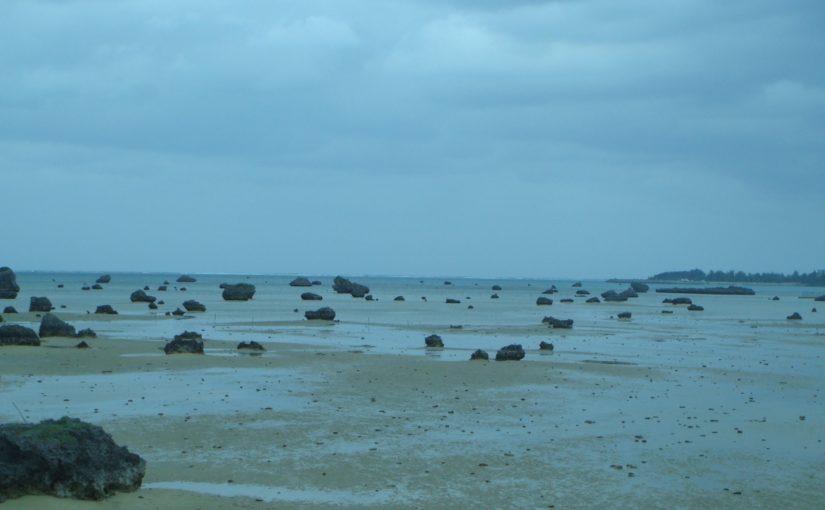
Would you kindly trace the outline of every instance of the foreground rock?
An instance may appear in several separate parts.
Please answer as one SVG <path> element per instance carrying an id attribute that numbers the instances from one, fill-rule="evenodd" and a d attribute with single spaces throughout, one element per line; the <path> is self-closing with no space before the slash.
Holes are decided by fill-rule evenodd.
<path id="1" fill-rule="evenodd" d="M 256 286 L 246 283 L 228 284 L 224 283 L 219 287 L 223 289 L 222 297 L 225 301 L 247 301 L 252 299 L 256 291 Z"/>
<path id="2" fill-rule="evenodd" d="M 349 294 L 356 298 L 361 298 L 369 293 L 369 288 L 363 285 L 351 281 L 340 276 L 336 276 L 333 283 L 333 290 L 340 294 Z"/>
<path id="3" fill-rule="evenodd" d="M 197 301 L 193 300 L 188 300 L 183 302 L 183 306 L 187 311 L 192 312 L 206 312 L 206 306 L 201 303 Z"/>
<path id="4" fill-rule="evenodd" d="M 334 310 L 328 307 L 324 307 L 314 311 L 305 311 L 305 318 L 308 320 L 325 320 L 330 321 L 334 320 L 336 315 Z"/>
<path id="5" fill-rule="evenodd" d="M 26 327 L 18 325 L 4 325 L 0 327 L 0 346 L 5 345 L 13 345 L 36 346 L 40 346 L 40 339 L 35 331 Z"/>
<path id="6" fill-rule="evenodd" d="M 546 324 L 550 327 L 558 329 L 572 329 L 574 322 L 572 319 L 567 319 L 563 320 L 561 319 L 557 319 L 551 316 L 547 316 L 542 319 L 542 323 Z"/>
<path id="7" fill-rule="evenodd" d="M 306 292 L 301 294 L 301 298 L 302 300 L 311 301 L 318 301 L 323 300 L 323 297 L 317 294 L 309 292 Z"/>
<path id="8" fill-rule="evenodd" d="M 246 349 L 247 350 L 264 351 L 266 350 L 263 345 L 254 340 L 249 342 L 240 342 L 237 347 L 238 350 L 242 350 Z"/>
<path id="9" fill-rule="evenodd" d="M 180 276 L 176 279 L 176 282 L 181 283 L 194 283 L 197 281 L 194 277 L 185 274 Z"/>
<path id="10" fill-rule="evenodd" d="M 16 281 L 16 275 L 12 269 L 4 266 L 5 267 L 0 267 L 0 299 L 15 299 L 19 293 L 20 289 Z"/>
<path id="11" fill-rule="evenodd" d="M 105 274 L 96 279 L 96 283 L 101 284 L 107 284 L 111 282 L 111 275 L 107 274 Z"/>
<path id="12" fill-rule="evenodd" d="M 119 313 L 110 305 L 101 305 L 96 308 L 95 314 L 101 314 L 116 315 Z"/>
<path id="13" fill-rule="evenodd" d="M 46 297 L 31 297 L 29 311 L 32 312 L 49 312 L 54 309 L 54 308 L 50 300 Z"/>
<path id="14" fill-rule="evenodd" d="M 144 460 L 124 447 L 118 446 L 102 428 L 71 418 L 65 417 L 58 420 L 46 420 L 36 424 L 0 424 L 0 502 L 4 498 L 13 498 L 31 494 L 45 494 L 59 497 L 89 500 L 101 500 L 119 491 L 131 492 L 139 488 L 145 474 L 146 464 Z"/>
<path id="15" fill-rule="evenodd" d="M 290 282 L 289 285 L 293 287 L 311 287 L 312 283 L 308 278 L 304 277 L 297 277 Z"/>
<path id="16" fill-rule="evenodd" d="M 733 286 L 726 287 L 711 287 L 689 288 L 681 288 L 677 287 L 671 288 L 657 288 L 655 292 L 660 293 L 693 294 L 720 295 L 754 295 L 755 293 L 752 289 L 743 287 Z"/>
<path id="17" fill-rule="evenodd" d="M 431 348 L 443 348 L 444 344 L 442 338 L 438 335 L 433 334 L 426 337 L 425 342 L 426 347 Z"/>
<path id="18" fill-rule="evenodd" d="M 472 353 L 470 357 L 470 360 L 489 360 L 489 355 L 486 351 L 479 349 L 478 349 Z"/>
<path id="19" fill-rule="evenodd" d="M 136 302 L 153 303 L 158 299 L 153 296 L 146 294 L 145 290 L 135 290 L 130 296 L 130 301 L 134 303 Z"/>
<path id="20" fill-rule="evenodd" d="M 41 320 L 39 331 L 39 335 L 41 338 L 50 337 L 77 337 L 75 327 L 67 323 L 52 313 L 46 313 Z"/>
<path id="21" fill-rule="evenodd" d="M 520 344 L 512 344 L 504 347 L 499 350 L 496 355 L 496 361 L 517 361 L 523 359 L 525 356 L 525 352 Z"/>
<path id="22" fill-rule="evenodd" d="M 172 354 L 184 353 L 195 354 L 204 354 L 204 344 L 202 340 L 202 335 L 196 332 L 184 331 L 183 333 L 175 336 L 173 340 L 165 345 L 164 351 L 167 355 Z"/>

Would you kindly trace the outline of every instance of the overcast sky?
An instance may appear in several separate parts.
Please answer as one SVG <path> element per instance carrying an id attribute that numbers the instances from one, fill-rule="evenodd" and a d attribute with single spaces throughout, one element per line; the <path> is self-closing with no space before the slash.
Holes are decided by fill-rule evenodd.
<path id="1" fill-rule="evenodd" d="M 0 263 L 16 269 L 266 273 L 574 277 L 646 276 L 665 270 L 693 268 L 791 272 L 825 267 L 825 1 L 784 0 L 457 0 L 259 1 L 169 0 L 2 0 L 0 14 Z"/>

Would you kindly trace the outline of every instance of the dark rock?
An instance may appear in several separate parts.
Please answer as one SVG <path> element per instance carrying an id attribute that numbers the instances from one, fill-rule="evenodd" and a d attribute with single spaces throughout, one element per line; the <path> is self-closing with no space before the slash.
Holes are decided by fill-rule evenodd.
<path id="1" fill-rule="evenodd" d="M 163 285 L 165 286 L 167 286 L 171 283 L 167 280 L 164 280 Z"/>
<path id="2" fill-rule="evenodd" d="M 88 286 L 82 286 L 81 289 L 83 291 L 89 291 L 92 289 Z"/>
<path id="3" fill-rule="evenodd" d="M 336 315 L 335 311 L 331 308 L 327 307 L 323 307 L 319 309 L 314 311 L 305 311 L 305 318 L 308 320 L 323 320 L 330 321 L 334 320 Z"/>
<path id="4" fill-rule="evenodd" d="M 640 282 L 632 282 L 631 281 L 630 286 L 635 292 L 640 293 L 644 293 L 648 292 L 650 288 L 647 284 Z"/>
<path id="5" fill-rule="evenodd" d="M 692 304 L 692 299 L 685 297 L 679 297 L 677 298 L 668 298 L 663 300 L 663 303 L 677 305 L 688 305 Z"/>
<path id="6" fill-rule="evenodd" d="M 425 338 L 425 345 L 429 348 L 443 348 L 444 344 L 442 338 L 438 335 L 433 334 Z"/>
<path id="7" fill-rule="evenodd" d="M 244 349 L 260 351 L 264 351 L 266 350 L 263 345 L 254 340 L 249 342 L 240 342 L 237 347 L 238 350 Z"/>
<path id="8" fill-rule="evenodd" d="M 520 344 L 512 344 L 504 347 L 499 350 L 496 355 L 496 361 L 517 361 L 523 359 L 525 356 L 525 352 Z"/>
<path id="9" fill-rule="evenodd" d="M 97 284 L 92 285 L 91 288 L 93 290 L 103 290 L 103 289 L 102 285 L 95 283 Z"/>
<path id="10" fill-rule="evenodd" d="M 479 349 L 478 349 L 472 353 L 470 357 L 470 360 L 489 360 L 489 355 L 486 351 Z"/>
<path id="11" fill-rule="evenodd" d="M 97 338 L 97 335 L 95 331 L 89 328 L 87 328 L 79 331 L 76 336 L 78 338 Z"/>
<path id="12" fill-rule="evenodd" d="M 304 277 L 297 277 L 290 282 L 289 285 L 293 287 L 308 287 L 312 286 L 312 282 L 308 279 Z"/>
<path id="13" fill-rule="evenodd" d="M 539 349 L 542 350 L 546 350 L 553 351 L 554 349 L 554 344 L 543 341 L 541 341 L 539 345 Z"/>
<path id="14" fill-rule="evenodd" d="M 495 293 L 490 296 L 491 299 L 498 299 L 500 298 L 498 294 L 496 293 Z"/>
<path id="15" fill-rule="evenodd" d="M 180 287 L 179 291 L 183 292 L 187 291 L 187 289 L 184 285 L 183 287 Z"/>
<path id="16" fill-rule="evenodd" d="M 36 424 L 0 424 L 0 495 L 7 498 L 43 494 L 65 498 L 92 500 L 101 500 L 120 491 L 135 491 L 140 487 L 145 473 L 146 464 L 144 460 L 124 447 L 118 446 L 102 428 L 72 418 L 64 417 L 59 420 L 46 420 Z"/>
<path id="17" fill-rule="evenodd" d="M 501 291 L 502 289 L 503 288 L 499 285 L 493 285 L 492 288 L 493 291 Z"/>
<path id="18" fill-rule="evenodd" d="M 107 274 L 105 274 L 96 279 L 96 283 L 101 284 L 107 284 L 111 282 L 111 275 Z"/>
<path id="19" fill-rule="evenodd" d="M 704 309 L 702 306 L 694 304 L 692 304 L 687 307 L 688 312 L 689 311 L 704 311 Z"/>
<path id="20" fill-rule="evenodd" d="M 786 317 L 786 319 L 791 320 L 802 320 L 802 316 L 797 312 L 794 312 L 794 313 Z"/>
<path id="21" fill-rule="evenodd" d="M 575 296 L 583 296 L 590 295 L 590 292 L 586 290 L 582 289 L 581 290 L 577 290 L 575 294 L 577 295 Z"/>
<path id="22" fill-rule="evenodd" d="M 41 338 L 50 337 L 76 337 L 76 331 L 74 327 L 62 320 L 52 313 L 46 313 L 41 320 L 39 331 L 39 335 Z"/>
<path id="23" fill-rule="evenodd" d="M 153 296 L 147 295 L 144 290 L 135 290 L 130 296 L 130 301 L 134 303 L 137 302 L 141 302 L 150 303 L 155 302 L 157 298 Z"/>
<path id="24" fill-rule="evenodd" d="M 225 301 L 247 301 L 253 298 L 257 288 L 254 285 L 246 283 L 228 284 L 225 283 L 220 285 L 223 290 L 222 296 Z"/>
<path id="25" fill-rule="evenodd" d="M 57 288 L 64 288 L 64 284 L 59 284 L 58 283 Z"/>
<path id="26" fill-rule="evenodd" d="M 318 280 L 314 280 L 311 282 L 313 286 L 318 286 L 322 285 L 322 282 Z"/>
<path id="27" fill-rule="evenodd" d="M 177 316 L 180 317 L 186 314 L 185 313 L 185 312 L 178 307 L 175 311 L 171 312 L 173 316 Z"/>
<path id="28" fill-rule="evenodd" d="M 443 283 L 445 286 L 449 286 L 453 285 L 451 281 L 444 281 Z"/>
<path id="29" fill-rule="evenodd" d="M 31 297 L 30 302 L 29 312 L 49 312 L 54 309 L 50 300 L 46 297 Z"/>
<path id="30" fill-rule="evenodd" d="M 143 290 L 146 291 L 150 290 L 150 288 L 147 284 L 146 286 L 144 286 Z"/>
<path id="31" fill-rule="evenodd" d="M 90 348 L 89 344 L 85 341 L 82 341 L 75 345 L 75 347 L 81 349 L 85 349 Z"/>
<path id="32" fill-rule="evenodd" d="M 206 312 L 206 306 L 201 303 L 197 301 L 193 300 L 188 300 L 183 303 L 183 307 L 189 312 Z"/>
<path id="33" fill-rule="evenodd" d="M 401 302 L 405 301 L 405 298 L 402 296 L 396 296 L 394 299 L 394 301 Z"/>
<path id="34" fill-rule="evenodd" d="M 575 288 L 576 287 L 582 287 L 582 282 L 576 282 L 571 286 Z"/>
<path id="35" fill-rule="evenodd" d="M 12 306 L 6 306 L 3 311 L 4 314 L 14 314 L 18 313 L 14 307 Z"/>
<path id="36" fill-rule="evenodd" d="M 664 314 L 673 314 L 673 311 L 671 310 L 661 310 L 661 313 Z"/>
<path id="37" fill-rule="evenodd" d="M 822 295 L 815 298 L 814 297 L 814 301 L 821 302 L 825 302 L 825 295 Z"/>
<path id="38" fill-rule="evenodd" d="M 468 305 L 468 309 L 474 309 L 474 306 L 472 305 Z"/>
<path id="39" fill-rule="evenodd" d="M 601 302 L 599 298 L 597 297 L 592 297 L 588 299 L 587 298 L 586 303 L 599 303 Z"/>
<path id="40" fill-rule="evenodd" d="M 95 314 L 103 314 L 116 315 L 119 313 L 110 305 L 101 305 L 96 308 Z"/>
<path id="41" fill-rule="evenodd" d="M 543 291 L 542 294 L 549 295 L 554 294 L 558 292 L 557 289 L 553 288 L 551 288 Z"/>
<path id="42" fill-rule="evenodd" d="M 622 319 L 624 320 L 631 319 L 632 315 L 631 312 L 621 312 L 617 314 L 618 319 Z"/>
<path id="43" fill-rule="evenodd" d="M 204 354 L 204 344 L 202 340 L 202 335 L 196 332 L 184 331 L 183 333 L 176 335 L 173 340 L 165 345 L 164 350 L 166 354 L 188 353 L 195 354 Z"/>
<path id="44" fill-rule="evenodd" d="M 161 300 L 159 301 L 157 301 L 157 305 L 165 305 L 165 301 Z"/>
<path id="45" fill-rule="evenodd" d="M 459 300 L 451 298 L 447 298 L 445 302 L 448 304 L 459 304 L 462 302 Z"/>
<path id="46" fill-rule="evenodd" d="M 615 290 L 610 290 L 602 293 L 601 294 L 602 299 L 606 302 L 623 302 L 628 300 L 627 295 L 617 293 Z"/>
<path id="47" fill-rule="evenodd" d="M 179 276 L 176 281 L 176 282 L 181 283 L 193 283 L 197 281 L 196 279 L 189 275 L 183 275 Z"/>
<path id="48" fill-rule="evenodd" d="M 319 301 L 323 299 L 323 297 L 317 294 L 309 292 L 306 292 L 301 294 L 301 298 L 302 300 L 311 301 Z"/>
<path id="49" fill-rule="evenodd" d="M 16 299 L 19 292 L 20 288 L 16 281 L 16 275 L 12 269 L 4 266 L 5 267 L 0 267 L 0 299 Z"/>
<path id="50" fill-rule="evenodd" d="M 5 345 L 15 345 L 38 346 L 40 345 L 40 339 L 35 331 L 29 328 L 14 324 L 16 325 L 6 325 L 0 326 L 0 346 Z M 0 456 L 3 450 L 0 447 Z"/>
<path id="51" fill-rule="evenodd" d="M 167 291 L 168 288 L 167 285 L 160 285 L 157 290 L 161 292 L 163 292 Z"/>
<path id="52" fill-rule="evenodd" d="M 158 309 L 158 305 L 155 303 L 153 302 L 148 304 L 148 308 L 151 310 L 156 310 Z"/>
<path id="53" fill-rule="evenodd" d="M 368 294 L 365 296 L 365 300 L 368 301 L 374 301 L 374 297 L 370 294 Z"/>
<path id="54" fill-rule="evenodd" d="M 813 313 L 817 313 L 817 309 L 816 308 L 812 308 L 811 312 Z"/>
<path id="55" fill-rule="evenodd" d="M 536 303 L 537 306 L 548 306 L 553 304 L 553 300 L 543 296 L 537 298 Z"/>
<path id="56" fill-rule="evenodd" d="M 573 303 L 574 301 L 573 299 L 569 298 L 564 298 L 559 301 L 562 303 Z"/>
<path id="57" fill-rule="evenodd" d="M 340 276 L 336 276 L 333 285 L 333 289 L 336 293 L 343 294 L 349 294 L 356 298 L 361 298 L 369 293 L 369 288 L 363 285 L 351 281 Z"/>
<path id="58" fill-rule="evenodd" d="M 781 299 L 777 296 L 774 296 L 772 299 L 772 301 L 778 301 Z"/>
<path id="59" fill-rule="evenodd" d="M 711 287 L 689 288 L 657 288 L 655 292 L 659 293 L 695 294 L 716 295 L 754 295 L 755 293 L 752 289 L 734 286 L 730 286 L 726 287 Z"/>
<path id="60" fill-rule="evenodd" d="M 546 324 L 550 327 L 557 329 L 572 329 L 574 322 L 572 319 L 564 319 L 566 320 L 557 319 L 551 316 L 547 316 L 542 319 L 542 323 Z"/>

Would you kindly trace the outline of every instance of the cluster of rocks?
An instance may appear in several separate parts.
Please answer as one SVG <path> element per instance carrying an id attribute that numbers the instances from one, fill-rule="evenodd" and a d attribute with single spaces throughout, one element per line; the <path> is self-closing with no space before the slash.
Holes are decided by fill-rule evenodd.
<path id="1" fill-rule="evenodd" d="M 551 316 L 546 316 L 542 319 L 542 323 L 546 324 L 550 327 L 556 329 L 572 329 L 574 322 L 572 319 L 557 319 Z"/>
<path id="2" fill-rule="evenodd" d="M 647 284 L 640 282 L 635 281 L 630 283 L 630 285 L 631 289 L 638 293 L 644 293 L 648 292 L 650 288 Z"/>
<path id="3" fill-rule="evenodd" d="M 690 305 L 693 303 L 691 298 L 683 297 L 678 297 L 676 298 L 667 298 L 662 301 L 662 303 L 676 305 Z"/>
<path id="4" fill-rule="evenodd" d="M 242 283 L 232 284 L 222 283 L 219 288 L 223 289 L 222 298 L 227 301 L 247 301 L 253 298 L 256 291 L 255 285 L 246 283 Z"/>
<path id="5" fill-rule="evenodd" d="M 657 288 L 655 292 L 660 293 L 693 294 L 718 295 L 754 295 L 755 293 L 752 289 L 743 287 L 733 286 L 726 287 L 710 287 L 688 288 L 681 288 L 677 287 L 671 288 Z"/>
<path id="6" fill-rule="evenodd" d="M 616 292 L 615 290 L 609 290 L 600 294 L 602 298 L 605 302 L 624 302 L 631 298 L 638 298 L 638 292 L 631 287 L 620 292 Z"/>
<path id="7" fill-rule="evenodd" d="M 349 294 L 353 297 L 358 298 L 362 298 L 368 294 L 369 294 L 369 287 L 351 281 L 340 276 L 336 276 L 333 283 L 333 289 L 336 293 L 343 294 Z"/>
<path id="8" fill-rule="evenodd" d="M 176 335 L 172 341 L 167 343 L 164 347 L 164 351 L 166 355 L 173 354 L 183 353 L 196 354 L 204 354 L 204 343 L 202 339 L 202 335 L 196 332 L 184 331 L 183 333 Z"/>

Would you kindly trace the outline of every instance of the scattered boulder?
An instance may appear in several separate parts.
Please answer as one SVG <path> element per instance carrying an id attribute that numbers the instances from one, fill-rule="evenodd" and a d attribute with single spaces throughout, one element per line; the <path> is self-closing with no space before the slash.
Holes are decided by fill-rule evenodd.
<path id="1" fill-rule="evenodd" d="M 89 328 L 87 328 L 79 331 L 76 336 L 78 338 L 97 338 L 97 335 L 95 331 Z"/>
<path id="2" fill-rule="evenodd" d="M 74 326 L 72 326 L 51 313 L 46 313 L 41 320 L 39 331 L 39 335 L 41 338 L 50 337 L 76 337 L 76 331 Z"/>
<path id="3" fill-rule="evenodd" d="M 802 316 L 797 312 L 794 312 L 794 313 L 786 317 L 787 320 L 802 320 Z"/>
<path id="4" fill-rule="evenodd" d="M 175 311 L 174 311 L 170 313 L 174 316 L 180 317 L 185 315 L 185 312 L 178 307 Z"/>
<path id="5" fill-rule="evenodd" d="M 184 275 L 179 276 L 176 281 L 176 282 L 181 283 L 195 283 L 197 280 L 193 277 L 189 275 L 184 274 Z"/>
<path id="6" fill-rule="evenodd" d="M 49 312 L 54 309 L 54 308 L 50 300 L 46 297 L 31 297 L 30 302 L 29 312 Z"/>
<path id="7" fill-rule="evenodd" d="M 585 296 L 590 295 L 590 292 L 586 290 L 582 289 L 576 291 L 576 296 Z"/>
<path id="8" fill-rule="evenodd" d="M 84 291 L 89 291 L 92 289 L 88 286 L 85 286 L 85 285 L 81 287 L 81 290 Z"/>
<path id="9" fill-rule="evenodd" d="M 323 299 L 323 297 L 317 294 L 309 292 L 306 292 L 301 294 L 301 298 L 302 300 L 311 301 L 319 301 Z"/>
<path id="10" fill-rule="evenodd" d="M 578 287 L 582 287 L 582 282 L 576 282 L 571 286 L 575 288 Z"/>
<path id="11" fill-rule="evenodd" d="M 238 350 L 247 349 L 247 350 L 264 351 L 266 350 L 263 345 L 254 340 L 249 342 L 240 342 L 237 347 Z"/>
<path id="12" fill-rule="evenodd" d="M 343 294 L 349 294 L 356 298 L 362 298 L 370 292 L 368 287 L 351 281 L 340 276 L 336 276 L 333 283 L 333 289 L 336 293 Z"/>
<path id="13" fill-rule="evenodd" d="M 501 291 L 502 289 L 503 288 L 499 285 L 493 285 L 491 290 L 496 291 Z"/>
<path id="14" fill-rule="evenodd" d="M 553 300 L 549 298 L 542 296 L 538 298 L 537 297 L 536 304 L 538 306 L 548 306 L 553 304 Z"/>
<path id="15" fill-rule="evenodd" d="M 168 289 L 167 285 L 160 285 L 157 290 L 161 292 L 164 292 L 168 290 Z"/>
<path id="16" fill-rule="evenodd" d="M 0 299 L 16 299 L 19 292 L 20 288 L 16 281 L 16 275 L 12 269 L 4 266 L 5 267 L 0 267 Z"/>
<path id="17" fill-rule="evenodd" d="M 470 357 L 470 361 L 477 360 L 489 360 L 489 355 L 486 351 L 479 349 L 478 349 L 472 353 Z"/>
<path id="18" fill-rule="evenodd" d="M 778 301 L 781 299 L 777 296 L 774 296 L 772 299 L 772 301 Z"/>
<path id="19" fill-rule="evenodd" d="M 14 324 L 0 326 L 0 346 L 8 345 L 40 346 L 40 339 L 35 331 L 29 328 Z M 2 456 L 3 449 L 0 447 L 0 456 Z"/>
<path id="20" fill-rule="evenodd" d="M 572 319 L 564 319 L 566 320 L 557 319 L 551 316 L 547 316 L 542 319 L 542 323 L 546 324 L 550 327 L 557 329 L 572 329 L 574 322 Z"/>
<path id="21" fill-rule="evenodd" d="M 165 354 L 191 353 L 192 354 L 204 354 L 204 344 L 202 340 L 202 335 L 196 332 L 185 331 L 177 336 L 176 334 L 173 340 L 165 345 L 164 350 Z"/>
<path id="22" fill-rule="evenodd" d="M 151 310 L 156 310 L 158 309 L 158 305 L 155 303 L 153 302 L 148 304 L 148 308 Z"/>
<path id="23" fill-rule="evenodd" d="M 132 303 L 139 302 L 151 303 L 155 302 L 157 298 L 146 294 L 145 290 L 135 290 L 130 296 L 130 300 Z"/>
<path id="24" fill-rule="evenodd" d="M 14 314 L 18 313 L 16 309 L 12 306 L 6 306 L 3 311 L 4 314 Z"/>
<path id="25" fill-rule="evenodd" d="M 404 302 L 405 300 L 404 296 L 399 295 L 394 298 L 394 301 L 399 302 Z"/>
<path id="26" fill-rule="evenodd" d="M 506 346 L 499 349 L 496 355 L 496 361 L 517 361 L 523 359 L 525 356 L 525 352 L 520 344 L 512 344 Z"/>
<path id="27" fill-rule="evenodd" d="M 96 279 L 96 283 L 101 284 L 107 284 L 111 282 L 111 275 L 107 274 L 105 274 Z"/>
<path id="28" fill-rule="evenodd" d="M 425 342 L 426 347 L 431 348 L 443 348 L 444 344 L 442 338 L 438 335 L 433 334 L 426 337 Z"/>
<path id="29" fill-rule="evenodd" d="M 556 288 L 554 287 L 553 287 L 543 291 L 542 294 L 547 295 L 549 295 L 554 294 L 558 292 Z"/>
<path id="30" fill-rule="evenodd" d="M 675 298 L 668 298 L 661 301 L 666 304 L 681 305 L 688 305 L 692 304 L 691 298 L 683 297 L 679 297 Z"/>
<path id="31" fill-rule="evenodd" d="M 626 320 L 631 319 L 632 315 L 631 312 L 621 312 L 617 314 L 618 319 Z"/>
<path id="32" fill-rule="evenodd" d="M 664 314 L 672 314 L 675 313 L 671 310 L 661 310 L 661 313 Z"/>
<path id="33" fill-rule="evenodd" d="M 704 309 L 702 306 L 694 304 L 692 304 L 687 307 L 688 312 L 689 311 L 704 311 Z"/>
<path id="34" fill-rule="evenodd" d="M 562 303 L 573 303 L 574 301 L 573 299 L 569 298 L 564 298 L 559 301 Z"/>
<path id="35" fill-rule="evenodd" d="M 313 286 L 318 286 L 322 285 L 322 282 L 319 280 L 314 280 L 311 282 Z"/>
<path id="36" fill-rule="evenodd" d="M 601 302 L 599 298 L 594 296 L 586 300 L 586 303 L 599 303 Z"/>
<path id="37" fill-rule="evenodd" d="M 297 277 L 290 282 L 289 285 L 293 287 L 310 287 L 312 286 L 312 282 L 307 278 L 303 277 Z"/>
<path id="38" fill-rule="evenodd" d="M 602 299 L 606 302 L 622 302 L 627 301 L 628 297 L 626 295 L 617 293 L 615 290 L 609 290 L 602 293 L 601 294 Z"/>
<path id="39" fill-rule="evenodd" d="M 189 312 L 206 312 L 206 306 L 201 303 L 197 301 L 193 300 L 188 300 L 183 302 L 183 307 Z"/>
<path id="40" fill-rule="evenodd" d="M 94 290 L 103 290 L 103 289 L 102 285 L 95 283 L 97 284 L 92 285 L 91 289 Z"/>
<path id="41" fill-rule="evenodd" d="M 374 298 L 371 294 L 367 294 L 364 299 L 367 301 L 372 301 L 376 300 Z"/>
<path id="42" fill-rule="evenodd" d="M 58 283 L 57 288 L 63 288 L 66 286 L 63 284 L 59 284 Z"/>
<path id="43" fill-rule="evenodd" d="M 246 283 L 228 284 L 224 283 L 219 286 L 223 289 L 222 298 L 227 301 L 247 301 L 253 298 L 257 288 L 251 284 Z"/>
<path id="44" fill-rule="evenodd" d="M 688 288 L 657 288 L 656 293 L 696 294 L 717 295 L 754 295 L 755 293 L 752 289 L 743 287 L 731 286 L 726 287 L 710 287 Z"/>
<path id="45" fill-rule="evenodd" d="M 812 308 L 811 312 L 813 313 L 817 313 L 817 309 L 816 308 Z"/>
<path id="46" fill-rule="evenodd" d="M 85 341 L 80 341 L 79 343 L 75 345 L 75 348 L 81 349 L 85 349 L 90 348 L 89 344 Z"/>
<path id="47" fill-rule="evenodd" d="M 444 301 L 448 304 L 460 304 L 461 302 L 461 301 L 456 299 L 450 298 L 448 298 Z"/>
<path id="48" fill-rule="evenodd" d="M 95 313 L 96 314 L 100 314 L 117 315 L 118 313 L 112 306 L 107 304 L 108 305 L 103 305 L 97 306 Z"/>
<path id="49" fill-rule="evenodd" d="M 825 302 L 825 295 L 822 295 L 815 298 L 814 297 L 814 301 L 821 302 Z"/>
<path id="50" fill-rule="evenodd" d="M 329 307 L 323 307 L 319 309 L 314 311 L 305 311 L 305 318 L 308 320 L 320 320 L 333 321 L 336 315 L 335 311 Z"/>
<path id="51" fill-rule="evenodd" d="M 543 341 L 541 341 L 539 345 L 539 349 L 542 350 L 553 351 L 554 349 L 554 344 Z"/>
<path id="52" fill-rule="evenodd" d="M 131 492 L 140 488 L 145 472 L 146 464 L 144 460 L 124 447 L 118 446 L 101 427 L 63 416 L 60 420 L 45 420 L 35 424 L 0 424 L 0 497 L 14 498 L 29 495 L 45 494 L 58 497 L 88 500 L 101 500 L 120 491 Z"/>
<path id="53" fill-rule="evenodd" d="M 444 281 L 443 283 L 445 286 L 449 286 L 453 285 L 451 281 Z"/>
<path id="54" fill-rule="evenodd" d="M 498 294 L 496 293 L 495 293 L 490 296 L 491 299 L 498 299 L 500 298 Z"/>
<path id="55" fill-rule="evenodd" d="M 630 286 L 635 292 L 640 293 L 645 293 L 649 291 L 650 287 L 646 284 L 641 282 L 635 281 L 630 283 Z"/>

